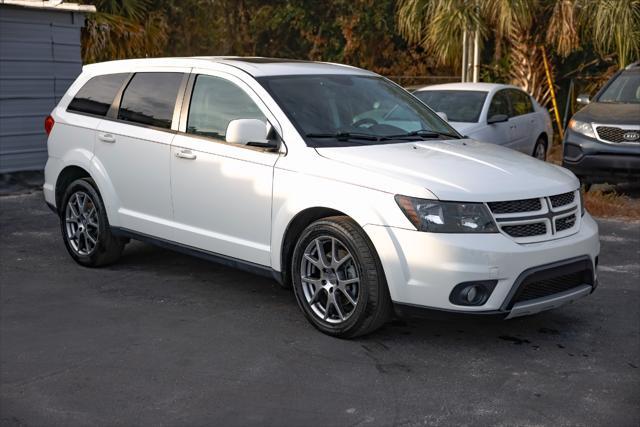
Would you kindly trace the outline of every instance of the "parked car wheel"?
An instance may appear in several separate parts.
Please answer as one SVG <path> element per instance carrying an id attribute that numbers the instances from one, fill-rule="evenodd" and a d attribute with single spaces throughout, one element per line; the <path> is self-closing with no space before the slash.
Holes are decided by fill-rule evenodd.
<path id="1" fill-rule="evenodd" d="M 369 333 L 378 328 L 387 320 L 391 311 L 391 303 L 385 277 L 374 249 L 366 236 L 356 223 L 347 217 L 337 216 L 316 221 L 304 230 L 295 247 L 292 263 L 292 273 L 294 292 L 299 305 L 307 318 L 316 328 L 323 332 L 336 337 L 349 338 Z"/>
<path id="2" fill-rule="evenodd" d="M 547 150 L 547 145 L 545 141 L 542 137 L 539 137 L 534 147 L 533 156 L 538 159 L 544 161 L 546 160 Z"/>
<path id="3" fill-rule="evenodd" d="M 68 186 L 59 209 L 61 228 L 65 245 L 72 258 L 81 265 L 91 267 L 99 267 L 115 262 L 120 256 L 124 247 L 125 241 L 115 236 L 111 232 L 104 205 L 102 200 L 95 188 L 95 183 L 90 178 L 83 178 L 73 182 Z"/>

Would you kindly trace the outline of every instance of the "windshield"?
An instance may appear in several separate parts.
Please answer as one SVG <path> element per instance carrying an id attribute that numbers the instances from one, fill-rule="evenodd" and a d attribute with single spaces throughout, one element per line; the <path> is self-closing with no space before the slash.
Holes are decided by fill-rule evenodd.
<path id="1" fill-rule="evenodd" d="M 449 122 L 478 122 L 488 92 L 480 91 L 450 90 L 425 90 L 414 92 L 414 95 L 435 111 L 445 113 Z"/>
<path id="2" fill-rule="evenodd" d="M 407 141 L 408 134 L 414 133 L 412 140 L 424 138 L 460 138 L 455 130 L 407 92 L 383 78 L 372 76 L 340 75 L 294 75 L 264 77 L 257 79 L 275 99 L 310 146 L 334 146 L 360 144 L 375 144 Z"/>
<path id="3" fill-rule="evenodd" d="M 621 103 L 640 103 L 640 73 L 636 72 L 623 72 L 609 85 L 599 97 L 598 102 Z"/>

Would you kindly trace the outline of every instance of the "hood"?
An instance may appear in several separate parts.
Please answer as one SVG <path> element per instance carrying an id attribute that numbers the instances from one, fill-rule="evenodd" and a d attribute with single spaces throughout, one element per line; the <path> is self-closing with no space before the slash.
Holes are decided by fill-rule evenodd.
<path id="1" fill-rule="evenodd" d="M 321 156 L 358 168 L 384 175 L 395 180 L 400 180 L 427 189 L 441 200 L 478 202 L 512 200 L 553 195 L 575 190 L 579 187 L 579 182 L 575 176 L 567 170 L 512 150 L 495 145 L 466 139 L 460 140 L 414 142 L 366 146 L 321 148 L 316 149 Z"/>
<path id="2" fill-rule="evenodd" d="M 485 124 L 476 122 L 448 122 L 452 127 L 462 135 L 467 136 L 479 130 L 485 126 Z"/>
<path id="3" fill-rule="evenodd" d="M 593 122 L 601 124 L 640 125 L 640 104 L 624 103 L 606 103 L 592 102 L 576 113 L 573 118 L 580 121 L 589 122 Z"/>

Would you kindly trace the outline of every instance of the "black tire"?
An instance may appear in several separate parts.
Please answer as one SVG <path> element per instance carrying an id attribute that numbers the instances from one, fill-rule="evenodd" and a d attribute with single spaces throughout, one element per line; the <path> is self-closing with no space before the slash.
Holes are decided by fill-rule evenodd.
<path id="1" fill-rule="evenodd" d="M 66 189 L 61 204 L 58 209 L 63 240 L 70 255 L 78 264 L 88 267 L 101 267 L 115 262 L 120 256 L 125 244 L 124 239 L 114 236 L 111 232 L 104 204 L 96 188 L 95 183 L 91 178 L 83 178 L 72 182 Z M 86 203 L 91 203 L 87 206 L 95 207 L 97 222 L 97 226 L 92 229 L 97 238 L 92 250 L 82 250 L 82 245 L 88 244 L 79 242 L 73 243 L 68 231 L 66 214 L 69 200 L 76 195 L 80 195 L 83 199 L 88 196 Z M 88 227 L 85 220 L 84 227 Z M 74 248 L 75 244 L 79 248 Z"/>
<path id="2" fill-rule="evenodd" d="M 293 255 L 291 269 L 293 289 L 298 303 L 306 318 L 319 330 L 331 336 L 342 338 L 351 338 L 369 333 L 379 328 L 389 319 L 391 312 L 391 302 L 385 276 L 375 249 L 363 230 L 350 218 L 343 216 L 335 216 L 319 220 L 311 224 L 303 231 L 296 244 Z M 339 244 L 350 253 L 354 262 L 348 267 L 357 270 L 359 280 L 357 295 L 357 301 L 348 318 L 340 323 L 334 324 L 321 318 L 313 309 L 305 294 L 302 277 L 302 262 L 305 250 L 313 244 L 315 239 L 336 239 Z M 336 289 L 336 295 L 340 294 Z"/>
<path id="3" fill-rule="evenodd" d="M 546 160 L 547 156 L 547 151 L 548 149 L 546 141 L 541 137 L 539 137 L 535 144 L 532 156 L 539 159 L 540 160 Z M 542 154 L 540 157 L 539 154 L 539 150 Z"/>

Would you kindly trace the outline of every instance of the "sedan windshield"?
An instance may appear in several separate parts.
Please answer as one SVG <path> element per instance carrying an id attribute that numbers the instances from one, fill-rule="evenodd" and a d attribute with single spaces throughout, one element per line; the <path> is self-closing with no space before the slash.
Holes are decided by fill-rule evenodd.
<path id="1" fill-rule="evenodd" d="M 450 90 L 425 90 L 414 92 L 414 95 L 435 111 L 445 113 L 449 122 L 478 122 L 485 100 L 488 92 L 480 91 Z"/>
<path id="2" fill-rule="evenodd" d="M 599 98 L 597 102 L 620 103 L 640 103 L 640 72 L 623 72 L 607 87 Z"/>
<path id="3" fill-rule="evenodd" d="M 258 79 L 278 103 L 310 146 L 335 146 L 361 144 L 377 144 L 436 138 L 460 138 L 459 134 L 439 117 L 411 95 L 386 79 L 373 76 L 341 75 L 292 75 L 264 77 Z"/>

